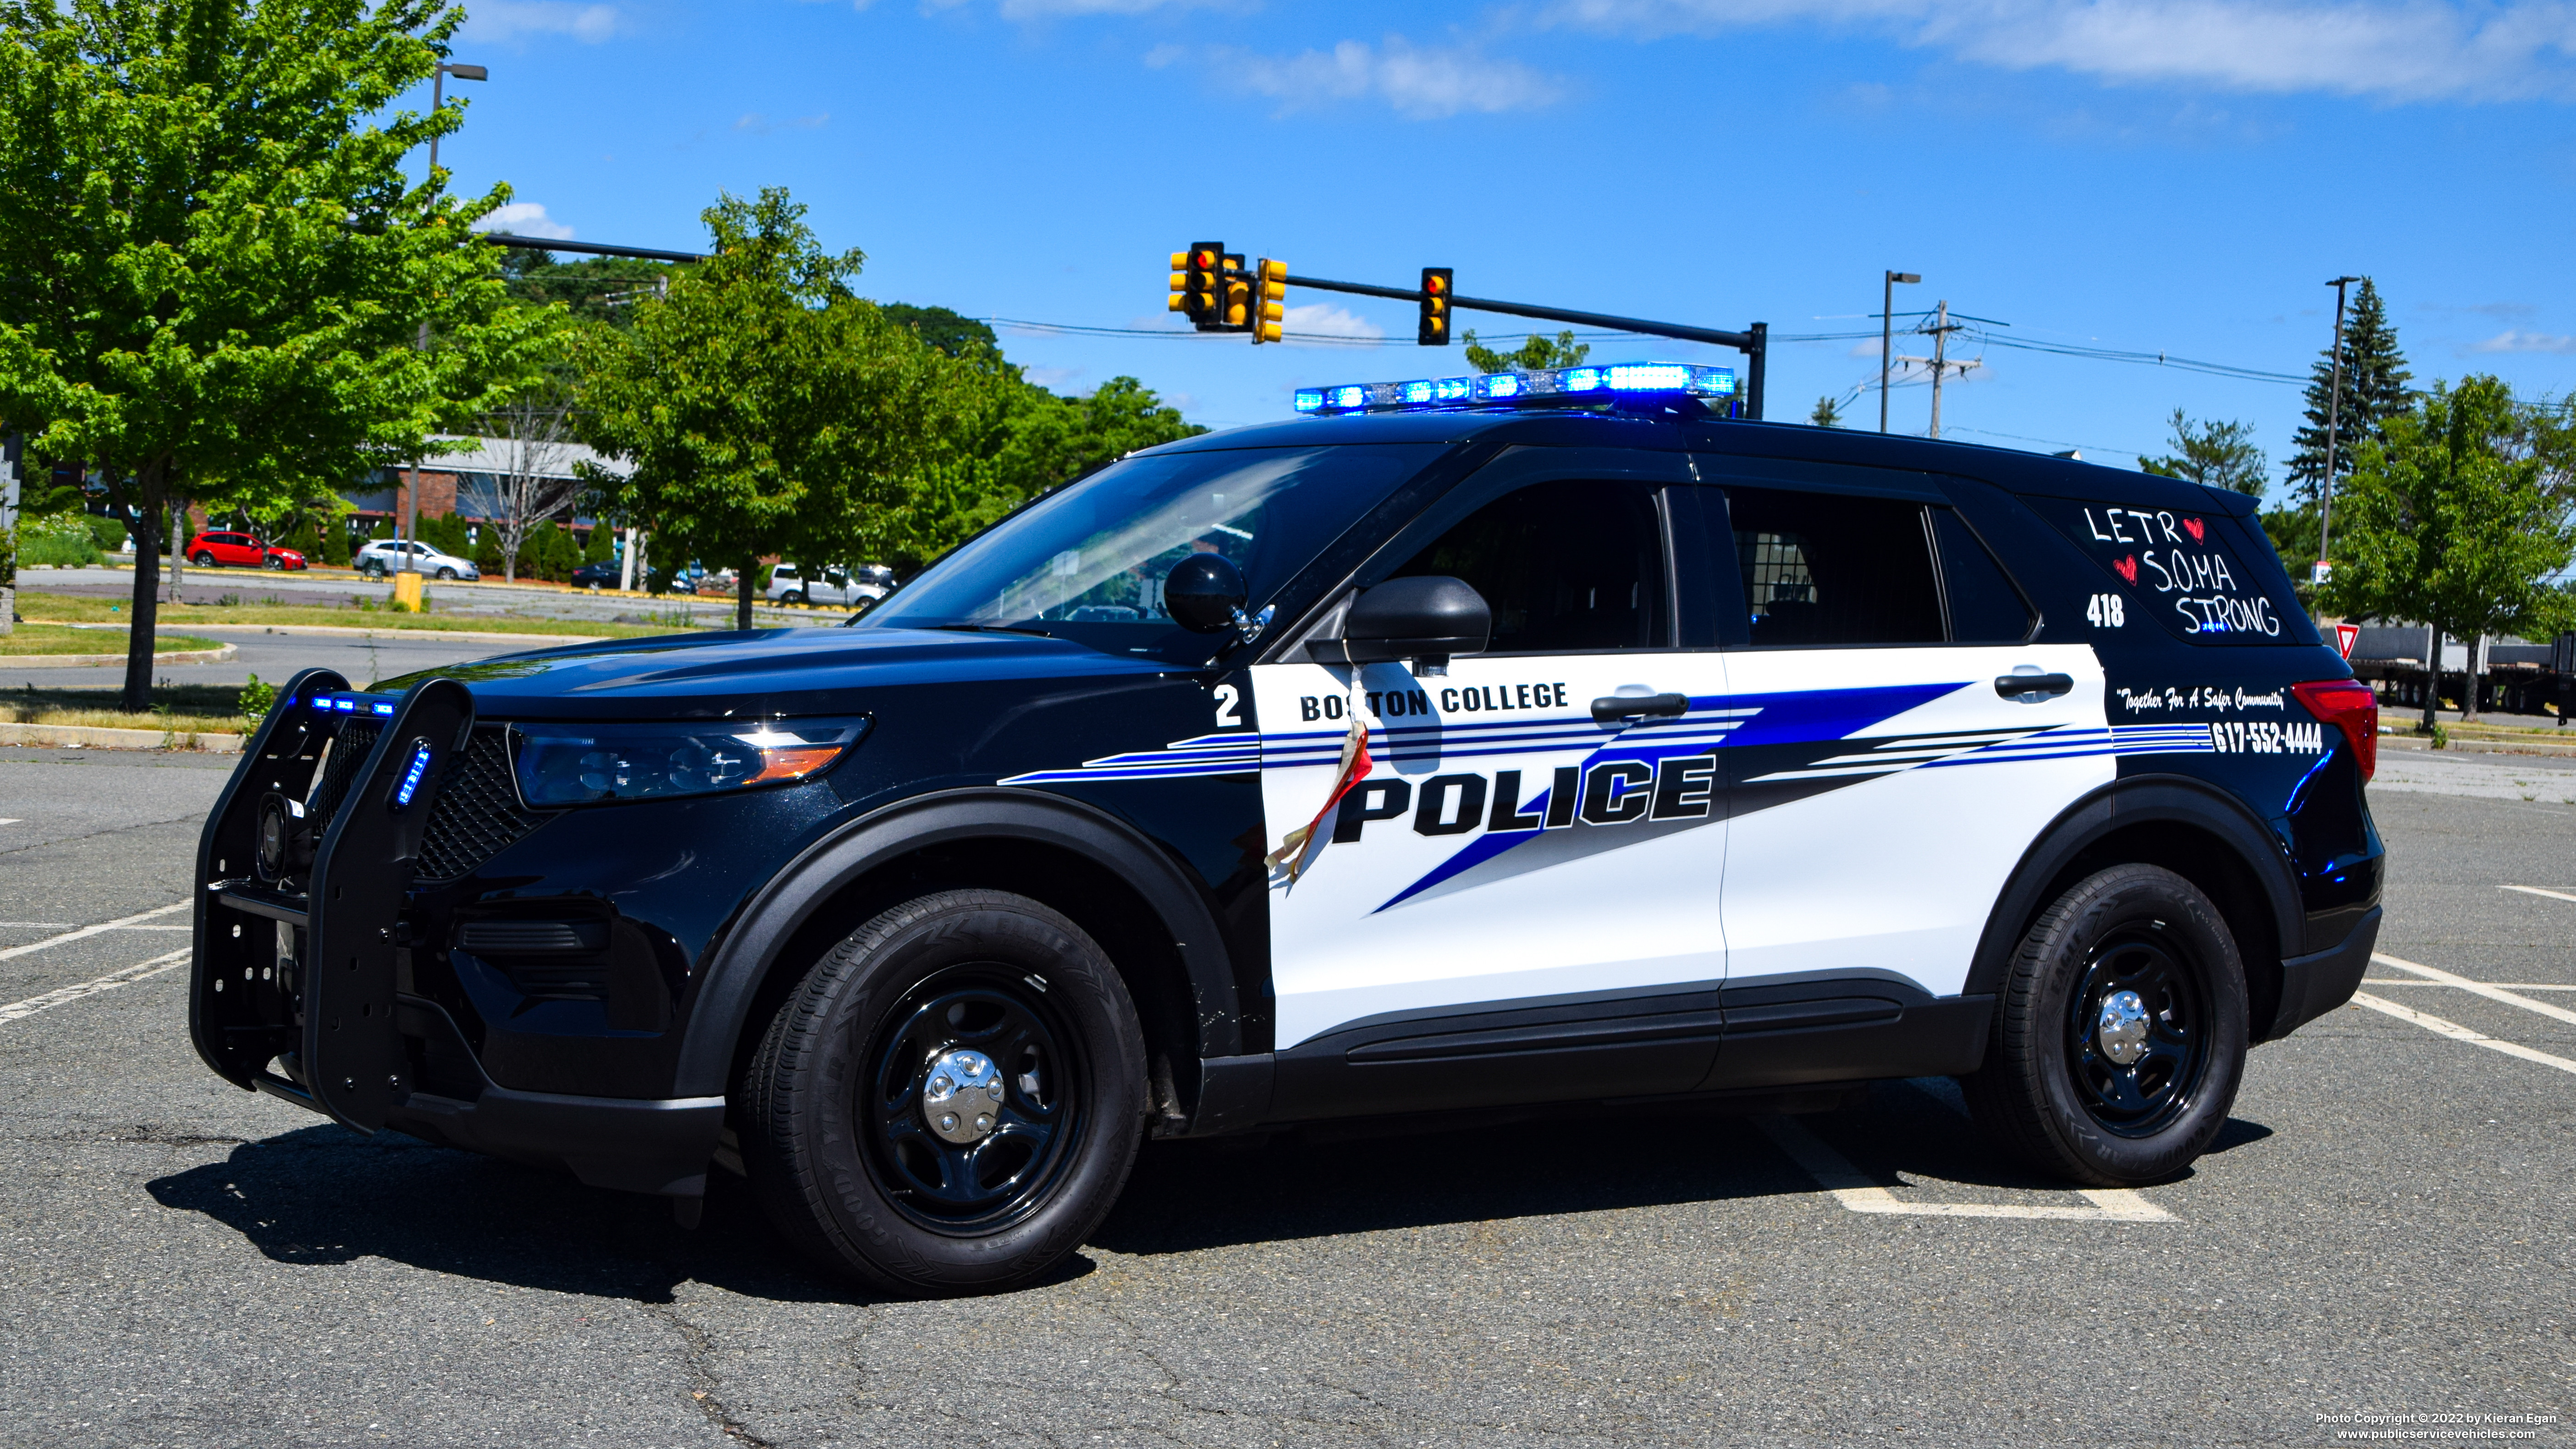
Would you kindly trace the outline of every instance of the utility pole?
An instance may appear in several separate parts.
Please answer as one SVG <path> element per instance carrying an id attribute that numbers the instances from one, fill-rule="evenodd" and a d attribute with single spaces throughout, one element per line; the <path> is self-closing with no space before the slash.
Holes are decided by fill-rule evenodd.
<path id="1" fill-rule="evenodd" d="M 1946 299 L 1937 303 L 1934 326 L 1918 330 L 1927 332 L 1935 338 L 1931 357 L 1898 356 L 1893 360 L 1924 364 L 1930 369 L 1932 378 L 1931 424 L 1927 436 L 1938 439 L 1941 427 L 1941 391 L 1945 372 L 1962 373 L 1982 365 L 1980 359 L 1953 362 L 1946 359 L 1946 340 L 1948 333 L 1963 329 L 1949 322 Z"/>
<path id="2" fill-rule="evenodd" d="M 1920 275 L 1889 270 L 1884 273 L 1882 320 L 1882 361 L 1879 382 L 1881 404 L 1879 430 L 1883 435 L 1889 429 L 1889 394 L 1892 345 L 1892 288 L 1897 283 L 1914 284 L 1921 282 Z"/>
<path id="3" fill-rule="evenodd" d="M 2343 358 L 2341 346 L 2345 314 L 2346 287 L 2361 278 L 2343 275 L 2328 282 L 2338 293 L 2333 340 L 2328 428 L 2323 475 L 2320 486 L 2320 542 L 2312 573 L 2312 585 L 2323 585 L 2330 573 L 2328 546 L 2330 535 L 2331 499 L 2335 477 Z"/>
<path id="4" fill-rule="evenodd" d="M 479 82 L 488 80 L 488 68 L 484 66 L 442 63 L 436 67 L 433 80 L 433 117 L 443 105 L 443 81 L 451 74 L 459 79 Z M 403 535 L 406 545 L 416 541 L 420 485 L 420 461 L 416 456 L 412 461 L 409 484 L 406 493 L 406 518 Z M 438 163 L 438 134 L 434 129 L 429 139 L 428 180 L 434 186 Z M 425 317 L 418 327 L 417 349 L 426 353 L 430 345 L 430 326 Z M 404 571 L 418 572 L 418 557 L 406 547 L 403 564 Z"/>

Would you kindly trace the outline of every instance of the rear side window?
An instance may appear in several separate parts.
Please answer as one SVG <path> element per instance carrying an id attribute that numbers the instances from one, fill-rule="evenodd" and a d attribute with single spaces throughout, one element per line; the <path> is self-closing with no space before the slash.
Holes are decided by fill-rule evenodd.
<path id="1" fill-rule="evenodd" d="M 2028 637 L 2034 620 L 2028 603 L 1998 562 L 1968 526 L 1948 508 L 1931 509 L 1941 566 L 1943 587 L 1948 606 L 1952 641 L 1967 643 L 2020 643 Z"/>
<path id="2" fill-rule="evenodd" d="M 1900 500 L 1729 486 L 1724 491 L 1753 647 L 1919 644 L 1944 642 L 1942 611 L 1923 505 Z"/>
<path id="3" fill-rule="evenodd" d="M 2105 582 L 2125 598 L 2124 616 L 2132 621 L 2142 614 L 2175 636 L 2197 644 L 2303 644 L 2316 642 L 2304 613 L 2287 594 L 2287 581 L 2276 560 L 2263 560 L 2259 569 L 2232 545 L 2228 521 L 2219 515 L 2042 497 L 2024 497 L 2024 502 L 2052 523 L 2105 570 Z"/>

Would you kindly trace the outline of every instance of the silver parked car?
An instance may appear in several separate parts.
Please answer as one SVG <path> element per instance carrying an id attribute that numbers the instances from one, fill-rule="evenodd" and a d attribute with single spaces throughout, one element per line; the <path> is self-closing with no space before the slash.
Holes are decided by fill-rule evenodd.
<path id="1" fill-rule="evenodd" d="M 773 568 L 764 596 L 771 601 L 798 604 L 857 605 L 877 602 L 892 591 L 895 581 L 892 568 L 882 565 L 865 565 L 849 568 L 834 566 L 813 567 L 783 562 Z"/>
<path id="2" fill-rule="evenodd" d="M 441 552 L 423 543 L 396 539 L 372 540 L 361 549 L 353 563 L 360 572 L 377 577 L 404 570 L 406 550 L 413 558 L 412 568 L 425 575 L 439 579 L 477 581 L 480 576 L 478 567 L 470 560 Z"/>

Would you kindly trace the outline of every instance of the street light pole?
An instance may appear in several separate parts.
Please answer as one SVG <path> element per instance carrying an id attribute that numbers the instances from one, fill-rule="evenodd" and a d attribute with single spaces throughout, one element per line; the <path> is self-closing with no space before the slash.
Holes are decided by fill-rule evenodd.
<path id="1" fill-rule="evenodd" d="M 436 116 L 443 103 L 443 80 L 452 74 L 462 81 L 482 82 L 488 80 L 488 68 L 484 66 L 442 63 L 436 67 L 434 75 L 432 116 Z M 406 494 L 404 541 L 407 545 L 416 541 L 420 485 L 420 460 L 416 455 L 410 470 L 410 479 Z M 433 128 L 429 139 L 428 182 L 435 187 L 438 162 L 438 132 Z M 430 325 L 425 318 L 419 326 L 416 347 L 427 352 L 430 340 Z M 418 572 L 417 556 L 406 546 L 403 557 L 403 571 Z"/>
<path id="2" fill-rule="evenodd" d="M 1884 273 L 1882 320 L 1882 362 L 1880 375 L 1881 413 L 1879 431 L 1883 434 L 1888 431 L 1889 419 L 1888 391 L 1892 342 L 1892 289 L 1896 283 L 1917 284 L 1921 280 L 1919 274 L 1897 272 L 1890 269 Z"/>
<path id="3" fill-rule="evenodd" d="M 2323 474 L 2320 485 L 2320 541 L 2312 574 L 2312 584 L 2323 584 L 2330 568 L 2328 549 L 2330 538 L 2331 500 L 2335 474 L 2339 426 L 2339 410 L 2343 359 L 2341 345 L 2344 327 L 2346 287 L 2361 278 L 2343 275 L 2328 282 L 2338 293 L 2332 355 L 2328 429 Z"/>

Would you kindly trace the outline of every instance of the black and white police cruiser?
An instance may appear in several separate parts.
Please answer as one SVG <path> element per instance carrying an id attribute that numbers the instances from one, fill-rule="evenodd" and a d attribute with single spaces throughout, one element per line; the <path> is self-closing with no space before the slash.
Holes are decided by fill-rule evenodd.
<path id="1" fill-rule="evenodd" d="M 1040 1275 L 1101 1223 L 1146 1137 L 1203 1137 L 1372 1114 L 1412 1118 L 1669 1098 L 1813 1107 L 1874 1078 L 1956 1075 L 1981 1125 L 2039 1171 L 2085 1186 L 2153 1183 L 2191 1164 L 2227 1118 L 2249 1051 L 2348 999 L 2377 934 L 2382 851 L 2366 809 L 2376 705 L 2305 616 L 2242 496 L 1999 449 L 1735 421 L 1724 369 L 1640 364 L 1303 391 L 1297 418 L 1146 450 L 1023 508 L 845 627 L 708 634 L 559 648 L 428 672 L 368 693 L 314 670 L 283 691 L 205 829 L 191 1027 L 213 1069 L 364 1131 L 390 1128 L 669 1198 L 693 1222 L 711 1170 L 745 1172 L 778 1225 L 821 1262 L 896 1292 L 991 1291 Z"/>

